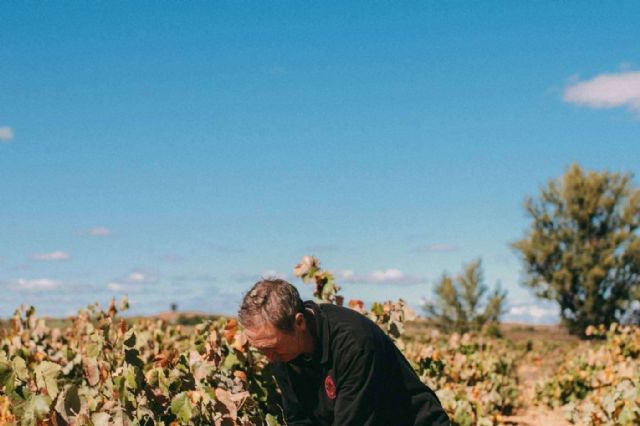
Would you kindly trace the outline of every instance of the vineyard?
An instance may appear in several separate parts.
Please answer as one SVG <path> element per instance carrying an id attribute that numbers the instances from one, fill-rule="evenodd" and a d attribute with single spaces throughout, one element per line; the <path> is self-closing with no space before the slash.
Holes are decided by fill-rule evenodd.
<path id="1" fill-rule="evenodd" d="M 277 388 L 261 355 L 249 346 L 243 332 L 232 318 L 207 321 L 192 327 L 173 325 L 161 320 L 143 319 L 131 322 L 119 317 L 118 310 L 128 308 L 124 299 L 118 308 L 114 300 L 105 311 L 94 305 L 80 311 L 65 328 L 49 328 L 44 320 L 38 319 L 34 309 L 17 310 L 8 327 L 2 329 L 0 348 L 0 424 L 34 425 L 39 424 L 62 425 L 156 424 L 283 425 Z M 588 332 L 601 335 L 606 339 L 595 345 L 585 343 L 568 353 L 553 376 L 537 388 L 535 401 L 525 401 L 519 391 L 518 364 L 531 359 L 530 345 L 518 345 L 509 340 L 469 334 L 444 336 L 431 327 L 417 336 L 405 336 L 403 325 L 414 317 L 402 302 L 375 304 L 367 312 L 361 302 L 351 301 L 350 306 L 371 318 L 387 331 L 411 361 L 422 380 L 436 391 L 453 422 L 458 425 L 515 424 L 512 415 L 528 404 L 563 406 L 567 420 L 577 424 L 636 425 L 640 417 L 640 331 L 630 327 L 613 326 L 610 330 L 594 329 Z"/>
<path id="2" fill-rule="evenodd" d="M 7 326 L 0 328 L 0 424 L 43 425 L 265 425 L 272 426 L 285 424 L 281 408 L 279 391 L 265 358 L 248 344 L 247 338 L 235 318 L 204 319 L 191 325 L 182 325 L 154 318 L 126 319 L 117 314 L 129 308 L 126 297 L 117 305 L 114 298 L 106 310 L 95 304 L 81 310 L 62 327 L 48 327 L 45 320 L 38 318 L 33 307 L 18 309 Z M 362 301 L 350 300 L 348 307 L 366 316 L 381 327 L 410 361 L 421 380 L 436 392 L 454 425 L 537 424 L 517 414 L 534 407 L 564 408 L 565 418 L 557 421 L 588 425 L 632 425 L 640 421 L 640 329 L 615 325 L 609 329 L 589 327 L 586 334 L 602 339 L 596 344 L 586 342 L 576 348 L 569 350 L 500 337 L 499 332 L 443 334 L 429 324 L 407 331 L 417 317 L 404 301 L 375 303 L 367 309 Z M 322 270 L 316 257 L 304 256 L 294 270 L 295 275 L 314 286 L 314 295 L 320 302 L 343 304 L 331 272 Z M 521 366 L 563 356 L 567 357 L 554 365 L 554 371 L 536 385 L 534 394 L 523 392 Z"/>

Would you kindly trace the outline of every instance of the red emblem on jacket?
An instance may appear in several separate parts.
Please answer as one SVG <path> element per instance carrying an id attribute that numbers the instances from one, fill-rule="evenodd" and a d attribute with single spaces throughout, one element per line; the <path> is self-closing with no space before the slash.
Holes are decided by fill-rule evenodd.
<path id="1" fill-rule="evenodd" d="M 332 378 L 328 375 L 325 379 L 324 384 L 326 393 L 328 397 L 328 398 L 332 400 L 336 398 L 336 391 L 335 384 Z"/>

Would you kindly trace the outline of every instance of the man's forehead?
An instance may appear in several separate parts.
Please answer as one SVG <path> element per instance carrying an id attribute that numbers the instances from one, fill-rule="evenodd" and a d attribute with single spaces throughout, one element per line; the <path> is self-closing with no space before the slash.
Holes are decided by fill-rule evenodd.
<path id="1" fill-rule="evenodd" d="M 251 341 L 263 341 L 276 339 L 278 337 L 279 331 L 272 325 L 268 323 L 264 323 L 257 326 L 245 329 L 245 333 Z"/>

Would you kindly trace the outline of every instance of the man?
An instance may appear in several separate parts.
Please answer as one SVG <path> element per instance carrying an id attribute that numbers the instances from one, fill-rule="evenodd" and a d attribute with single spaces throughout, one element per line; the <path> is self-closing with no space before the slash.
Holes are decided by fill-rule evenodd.
<path id="1" fill-rule="evenodd" d="M 272 365 L 276 380 L 282 392 L 283 407 L 287 425 L 331 425 L 335 426 L 358 425 L 376 426 L 449 425 L 449 420 L 433 391 L 421 382 L 408 362 L 385 333 L 373 322 L 356 311 L 330 304 L 303 303 L 296 288 L 285 280 L 267 279 L 258 282 L 245 296 L 239 311 L 239 321 L 244 326 L 250 343 L 264 354 Z"/>

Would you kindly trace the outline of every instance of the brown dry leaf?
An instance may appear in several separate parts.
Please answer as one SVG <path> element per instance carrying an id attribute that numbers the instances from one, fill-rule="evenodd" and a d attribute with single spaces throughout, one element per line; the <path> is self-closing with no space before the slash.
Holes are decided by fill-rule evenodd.
<path id="1" fill-rule="evenodd" d="M 477 387 L 473 387 L 471 391 L 471 398 L 473 401 L 477 401 L 480 398 L 481 394 L 480 389 Z"/>
<path id="2" fill-rule="evenodd" d="M 151 392 L 154 401 L 159 404 L 162 405 L 169 403 L 170 399 L 165 395 L 163 393 L 160 389 L 152 389 Z"/>
<path id="3" fill-rule="evenodd" d="M 218 345 L 218 334 L 216 330 L 214 329 L 212 329 L 209 334 L 208 339 L 208 344 L 210 345 L 210 349 L 215 349 Z"/>
<path id="4" fill-rule="evenodd" d="M 9 398 L 5 396 L 0 396 L 0 424 L 4 425 L 5 424 L 14 424 L 15 418 L 11 412 Z"/>
<path id="5" fill-rule="evenodd" d="M 88 382 L 90 386 L 94 386 L 98 384 L 100 380 L 100 372 L 98 366 L 97 360 L 94 358 L 84 358 L 82 362 L 83 364 L 83 369 Z"/>
<path id="6" fill-rule="evenodd" d="M 193 372 L 194 379 L 198 382 L 206 378 L 210 371 L 210 370 L 205 363 L 199 363 L 195 368 Z"/>
<path id="7" fill-rule="evenodd" d="M 110 371 L 107 364 L 103 362 L 101 363 L 100 364 L 100 376 L 103 381 L 107 380 L 108 376 L 109 378 Z"/>
<path id="8" fill-rule="evenodd" d="M 306 255 L 302 257 L 300 263 L 295 266 L 293 271 L 295 276 L 302 277 L 308 274 L 312 268 L 316 267 L 317 268 L 319 264 L 318 260 L 311 256 Z"/>
<path id="9" fill-rule="evenodd" d="M 164 367 L 169 364 L 168 363 L 168 357 L 166 353 L 158 353 L 160 354 L 156 354 L 153 361 L 156 367 Z"/>
<path id="10" fill-rule="evenodd" d="M 221 388 L 216 388 L 215 393 L 216 399 L 225 406 L 228 411 L 230 416 L 234 419 L 237 418 L 237 408 L 228 391 Z"/>
<path id="11" fill-rule="evenodd" d="M 117 311 L 115 298 L 112 298 L 112 299 L 108 308 L 108 315 L 111 317 L 115 317 L 118 311 Z"/>
<path id="12" fill-rule="evenodd" d="M 192 391 L 188 391 L 187 394 L 192 404 L 196 404 L 203 399 L 202 391 L 194 390 Z"/>
<path id="13" fill-rule="evenodd" d="M 233 394 L 229 394 L 229 396 L 230 400 L 236 403 L 241 403 L 251 396 L 250 395 L 248 391 L 245 391 Z"/>
<path id="14" fill-rule="evenodd" d="M 435 349 L 432 354 L 432 359 L 436 361 L 440 360 L 442 359 L 442 355 L 440 351 L 441 350 Z"/>
<path id="15" fill-rule="evenodd" d="M 232 319 L 229 319 L 224 328 L 223 335 L 225 339 L 228 343 L 232 342 L 236 333 L 238 327 L 237 322 L 235 319 L 231 318 Z"/>
<path id="16" fill-rule="evenodd" d="M 365 312 L 364 311 L 364 303 L 362 300 L 354 299 L 350 299 L 348 303 L 348 307 L 361 313 Z"/>
<path id="17" fill-rule="evenodd" d="M 243 353 L 246 352 L 248 345 L 248 339 L 244 333 L 242 332 L 238 332 L 235 336 L 235 340 L 233 346 L 238 351 Z"/>
<path id="18" fill-rule="evenodd" d="M 237 370 L 233 372 L 234 376 L 240 379 L 245 382 L 247 382 L 248 379 L 246 374 L 245 372 L 240 370 Z"/>

